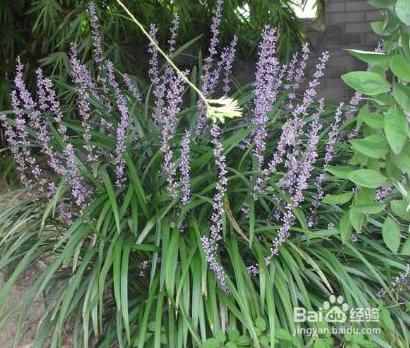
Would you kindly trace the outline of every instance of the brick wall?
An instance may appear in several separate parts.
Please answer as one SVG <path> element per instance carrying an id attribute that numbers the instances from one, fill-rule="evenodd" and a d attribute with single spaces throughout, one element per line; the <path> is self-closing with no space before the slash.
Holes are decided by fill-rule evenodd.
<path id="1" fill-rule="evenodd" d="M 373 33 L 369 23 L 380 17 L 379 11 L 375 8 L 370 6 L 366 0 L 327 0 L 325 7 L 325 12 L 324 25 L 322 25 L 322 30 L 312 30 L 310 34 L 316 54 L 323 50 L 329 50 L 331 57 L 327 71 L 321 87 L 320 94 L 328 100 L 337 102 L 343 99 L 347 100 L 352 93 L 341 81 L 340 76 L 348 71 L 365 69 L 367 67 L 356 60 L 347 53 L 344 49 L 351 48 L 366 50 L 372 50 L 376 47 L 378 40 L 377 36 Z"/>

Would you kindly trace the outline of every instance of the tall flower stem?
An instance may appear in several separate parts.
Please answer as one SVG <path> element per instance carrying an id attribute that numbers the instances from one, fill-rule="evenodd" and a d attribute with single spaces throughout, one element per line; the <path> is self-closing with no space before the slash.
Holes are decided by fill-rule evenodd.
<path id="1" fill-rule="evenodd" d="M 150 36 L 150 35 L 144 27 L 135 17 L 123 3 L 119 0 L 117 2 L 124 10 L 128 14 L 131 19 L 139 28 L 142 32 L 148 39 L 151 43 L 158 51 L 164 58 L 167 62 L 178 74 L 182 79 L 184 81 L 195 91 L 204 102 L 207 109 L 208 109 L 209 105 L 207 98 L 203 94 L 185 75 L 175 64 L 169 56 L 160 48 L 155 39 Z"/>

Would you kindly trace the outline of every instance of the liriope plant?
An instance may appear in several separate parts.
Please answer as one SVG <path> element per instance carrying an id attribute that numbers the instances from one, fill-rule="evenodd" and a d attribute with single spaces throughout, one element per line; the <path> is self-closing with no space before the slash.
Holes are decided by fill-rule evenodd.
<path id="1" fill-rule="evenodd" d="M 24 318 L 24 307 L 43 295 L 47 305 L 32 347 L 62 347 L 65 332 L 78 347 L 198 347 L 229 343 L 221 339 L 225 332 L 239 331 L 240 344 L 246 347 L 354 344 L 358 337 L 308 337 L 293 335 L 296 327 L 322 328 L 326 322 L 296 324 L 293 319 L 293 307 L 317 308 L 332 294 L 343 295 L 349 306 L 366 308 L 379 305 L 375 295 L 378 288 L 389 286 L 385 269 L 401 270 L 403 264 L 379 242 L 363 235 L 362 244 L 345 243 L 335 227 L 341 210 L 322 202 L 323 196 L 340 185 L 339 181 L 323 176 L 323 170 L 344 153 L 337 152 L 343 122 L 358 111 L 355 100 L 335 111 L 325 109 L 324 101 L 317 98 L 317 89 L 329 58 L 325 51 L 320 57 L 314 75 L 303 91 L 309 49 L 308 45 L 286 65 L 275 55 L 279 34 L 269 26 L 263 30 L 254 86 L 245 86 L 232 92 L 231 74 L 237 38 L 221 50 L 218 37 L 224 1 L 218 0 L 211 26 L 211 42 L 203 63 L 186 71 L 175 65 L 178 16 L 173 22 L 168 51 L 158 48 L 155 24 L 143 33 L 149 37 L 151 85 L 146 89 L 136 84 L 132 76 L 122 74 L 104 55 L 93 3 L 88 5 L 94 37 L 92 70 L 79 59 L 76 43 L 70 49 L 70 77 L 77 100 L 74 108 L 63 107 L 51 81 L 38 69 L 36 78 L 37 88 L 35 97 L 26 87 L 22 62 L 18 60 L 11 100 L 14 109 L 1 117 L 23 188 L 4 195 L 0 217 L 0 269 L 10 269 L 8 280 L 0 291 L 0 303 L 4 304 L 19 274 L 39 260 L 45 267 L 15 309 Z M 410 320 L 404 311 L 397 307 L 384 311 L 382 335 L 362 338 L 369 344 L 405 346 L 409 339 L 405 328 Z M 399 325 L 392 334 L 392 320 Z"/>

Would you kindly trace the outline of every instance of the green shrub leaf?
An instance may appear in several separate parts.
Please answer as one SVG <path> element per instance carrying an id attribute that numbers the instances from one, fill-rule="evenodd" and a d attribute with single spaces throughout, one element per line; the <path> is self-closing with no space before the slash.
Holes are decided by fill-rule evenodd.
<path id="1" fill-rule="evenodd" d="M 390 89 L 390 85 L 385 78 L 374 72 L 366 71 L 355 71 L 342 75 L 343 81 L 350 87 L 364 94 L 371 96 L 377 95 L 386 92 Z"/>
<path id="2" fill-rule="evenodd" d="M 410 61 L 403 56 L 401 55 L 396 55 L 391 59 L 390 64 L 390 68 L 394 74 L 395 75 L 402 80 L 408 82 L 410 82 Z M 409 1 L 409 12 L 410 10 L 410 0 Z"/>
<path id="3" fill-rule="evenodd" d="M 349 179 L 357 185 L 359 186 L 371 188 L 377 188 L 384 184 L 386 180 L 386 177 L 385 177 L 379 172 L 375 170 L 369 169 L 360 169 L 355 171 L 354 171 L 349 175 Z"/>
<path id="4" fill-rule="evenodd" d="M 384 129 L 386 136 L 388 142 L 390 146 L 395 154 L 399 154 L 403 148 L 408 136 L 408 122 L 406 118 L 399 110 L 391 108 L 387 113 L 384 119 Z"/>
<path id="5" fill-rule="evenodd" d="M 399 249 L 401 237 L 399 225 L 392 219 L 389 217 L 387 217 L 383 224 L 382 231 L 382 233 L 383 239 L 386 245 L 393 253 L 397 253 L 398 249 Z"/>
<path id="6" fill-rule="evenodd" d="M 350 220 L 349 213 L 345 213 L 339 222 L 339 230 L 341 237 L 343 243 L 346 243 L 351 240 L 350 239 L 352 234 L 352 226 L 350 222 Z"/>
<path id="7" fill-rule="evenodd" d="M 408 142 L 404 147 L 403 149 L 398 155 L 392 154 L 391 158 L 394 165 L 402 171 L 410 175 L 410 147 Z"/>
<path id="8" fill-rule="evenodd" d="M 385 139 L 382 135 L 372 135 L 362 139 L 356 139 L 351 141 L 353 148 L 357 151 L 369 157 L 374 158 L 382 158 L 388 151 L 388 145 Z"/>
<path id="9" fill-rule="evenodd" d="M 349 191 L 351 192 L 347 192 L 340 194 L 334 195 L 328 194 L 323 198 L 323 202 L 327 204 L 334 205 L 342 205 L 350 201 L 353 195 L 353 192 Z"/>
<path id="10" fill-rule="evenodd" d="M 393 200 L 390 202 L 390 206 L 391 208 L 393 213 L 397 216 L 405 220 L 410 221 L 410 212 L 408 211 L 407 210 L 407 203 L 403 200 Z"/>
<path id="11" fill-rule="evenodd" d="M 410 256 L 410 239 L 409 237 L 403 245 L 401 250 L 401 254 L 408 256 Z"/>
<path id="12" fill-rule="evenodd" d="M 348 179 L 350 174 L 353 172 L 353 168 L 352 167 L 344 166 L 332 166 L 328 168 L 327 167 L 327 171 L 339 178 L 346 179 Z"/>
<path id="13" fill-rule="evenodd" d="M 358 117 L 359 120 L 365 123 L 372 128 L 377 129 L 382 129 L 383 127 L 383 118 L 384 116 L 379 114 L 373 113 L 372 114 L 369 110 L 368 104 L 365 104 L 360 110 Z"/>
<path id="14" fill-rule="evenodd" d="M 383 53 L 376 52 L 372 51 L 366 51 L 351 49 L 347 49 L 347 50 L 351 55 L 360 60 L 369 64 L 376 65 L 388 66 L 390 61 L 391 57 Z"/>
<path id="15" fill-rule="evenodd" d="M 352 207 L 349 211 L 349 216 L 350 222 L 356 232 L 360 233 L 364 224 L 365 224 L 366 220 L 365 214 L 353 208 Z"/>
<path id="16" fill-rule="evenodd" d="M 408 86 L 404 86 L 400 84 L 396 83 L 393 87 L 393 94 L 394 98 L 396 101 L 405 112 L 409 112 L 410 114 L 410 89 Z"/>
<path id="17" fill-rule="evenodd" d="M 410 0 L 397 0 L 396 6 L 395 7 L 395 11 L 397 16 L 402 22 L 408 26 L 410 26 Z"/>

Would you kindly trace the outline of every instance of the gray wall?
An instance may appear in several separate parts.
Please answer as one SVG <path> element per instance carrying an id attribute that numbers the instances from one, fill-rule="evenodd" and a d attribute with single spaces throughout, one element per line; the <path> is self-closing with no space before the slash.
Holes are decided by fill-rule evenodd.
<path id="1" fill-rule="evenodd" d="M 375 8 L 370 6 L 366 0 L 327 0 L 325 7 L 325 13 L 324 24 L 310 27 L 309 37 L 311 38 L 316 54 L 323 50 L 328 50 L 331 56 L 325 76 L 320 89 L 320 94 L 329 101 L 337 102 L 343 99 L 347 99 L 352 95 L 352 91 L 345 86 L 339 76 L 351 70 L 361 70 L 367 67 L 356 60 L 347 53 L 344 49 L 351 48 L 366 50 L 372 50 L 377 46 L 378 38 L 372 31 L 370 26 L 370 22 L 376 20 L 380 17 L 380 12 Z M 307 23 L 308 31 L 310 25 Z M 311 72 L 313 68 L 311 65 Z"/>

